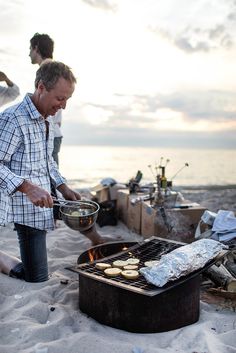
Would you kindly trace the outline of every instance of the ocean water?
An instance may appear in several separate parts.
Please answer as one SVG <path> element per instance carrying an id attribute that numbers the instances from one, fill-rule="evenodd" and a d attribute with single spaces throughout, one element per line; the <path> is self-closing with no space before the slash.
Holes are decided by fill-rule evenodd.
<path id="1" fill-rule="evenodd" d="M 141 183 L 154 182 L 158 164 L 166 165 L 166 175 L 168 180 L 172 180 L 174 187 L 222 186 L 226 187 L 232 185 L 236 185 L 236 151 L 231 149 L 205 149 L 159 148 L 96 146 L 71 146 L 62 144 L 59 157 L 60 161 L 60 172 L 73 187 L 78 188 L 90 187 L 98 184 L 103 178 L 110 177 L 114 178 L 118 182 L 125 183 L 135 176 L 139 169 L 143 174 Z M 186 162 L 189 166 L 185 166 Z M 166 162 L 168 158 L 169 162 Z"/>

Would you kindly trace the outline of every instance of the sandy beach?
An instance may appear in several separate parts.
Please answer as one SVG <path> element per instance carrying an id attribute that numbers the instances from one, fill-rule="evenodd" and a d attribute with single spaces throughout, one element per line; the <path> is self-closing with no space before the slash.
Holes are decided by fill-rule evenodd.
<path id="1" fill-rule="evenodd" d="M 78 275 L 65 268 L 75 265 L 80 254 L 92 246 L 90 241 L 78 232 L 71 230 L 60 221 L 57 229 L 48 233 L 48 259 L 51 276 L 49 281 L 36 284 L 28 283 L 8 277 L 4 274 L 0 274 L 1 287 L 0 296 L 1 307 L 0 312 L 0 353 L 93 353 L 184 353 L 236 353 L 236 324 L 235 303 L 210 300 L 202 298 L 200 304 L 200 320 L 194 324 L 175 330 L 162 333 L 144 334 L 136 334 L 116 329 L 102 325 L 78 310 Z M 188 199 L 198 203 L 212 211 L 222 209 L 235 211 L 236 189 L 203 189 L 201 190 L 183 190 L 183 195 Z M 19 256 L 16 234 L 11 224 L 6 227 L 0 228 L 0 249 L 15 256 Z M 129 231 L 120 221 L 116 227 L 109 226 L 98 228 L 104 236 L 111 236 L 116 239 L 133 240 L 141 240 L 140 236 Z"/>

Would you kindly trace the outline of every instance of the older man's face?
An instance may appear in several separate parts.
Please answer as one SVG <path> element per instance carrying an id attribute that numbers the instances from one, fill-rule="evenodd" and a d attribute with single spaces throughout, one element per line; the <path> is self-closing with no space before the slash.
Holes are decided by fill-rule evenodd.
<path id="1" fill-rule="evenodd" d="M 45 87 L 43 83 L 39 82 L 37 90 L 38 90 L 38 96 L 37 107 L 41 114 L 45 117 L 49 116 L 50 115 L 55 115 L 58 110 L 61 109 L 65 109 L 66 107 L 67 100 L 71 97 L 74 91 L 75 85 L 75 84 L 68 81 L 61 77 L 57 82 L 54 88 L 48 91 Z"/>

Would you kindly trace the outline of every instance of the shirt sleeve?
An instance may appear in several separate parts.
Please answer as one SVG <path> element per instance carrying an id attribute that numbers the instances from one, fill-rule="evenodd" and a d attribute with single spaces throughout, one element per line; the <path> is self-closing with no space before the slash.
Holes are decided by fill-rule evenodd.
<path id="1" fill-rule="evenodd" d="M 6 87 L 0 86 L 0 106 L 1 106 L 10 102 L 14 100 L 20 95 L 20 91 L 18 86 L 15 84 L 12 85 L 14 86 L 10 86 Z"/>
<path id="2" fill-rule="evenodd" d="M 19 134 L 14 124 L 9 116 L 8 116 L 0 120 L 0 192 L 6 195 L 11 196 L 16 190 L 23 182 L 24 178 L 13 173 L 8 167 L 12 155 L 15 151 L 19 143 Z"/>
<path id="3" fill-rule="evenodd" d="M 57 163 L 55 162 L 51 156 L 50 155 L 50 160 L 49 164 L 50 168 L 50 176 L 52 180 L 54 185 L 56 188 L 60 186 L 61 185 L 66 183 L 66 179 L 61 175 L 58 169 Z"/>

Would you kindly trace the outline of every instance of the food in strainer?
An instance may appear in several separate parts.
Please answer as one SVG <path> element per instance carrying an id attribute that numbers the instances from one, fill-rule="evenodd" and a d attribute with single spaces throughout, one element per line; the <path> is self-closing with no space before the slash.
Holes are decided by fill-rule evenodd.
<path id="1" fill-rule="evenodd" d="M 82 210 L 78 210 L 71 212 L 70 216 L 77 217 L 85 216 L 90 214 L 91 212 L 91 211 L 84 209 L 80 209 Z"/>

